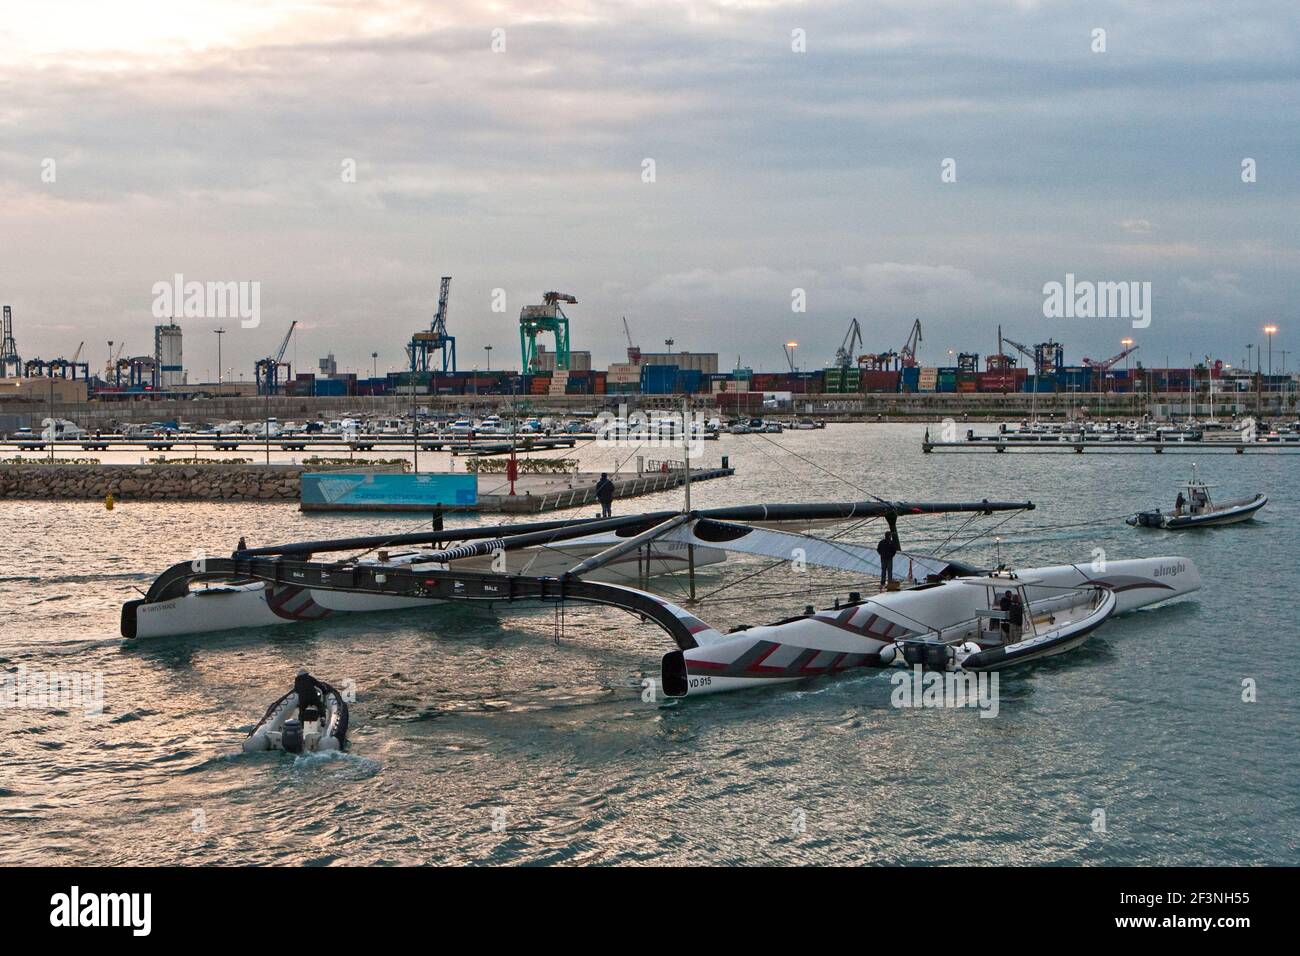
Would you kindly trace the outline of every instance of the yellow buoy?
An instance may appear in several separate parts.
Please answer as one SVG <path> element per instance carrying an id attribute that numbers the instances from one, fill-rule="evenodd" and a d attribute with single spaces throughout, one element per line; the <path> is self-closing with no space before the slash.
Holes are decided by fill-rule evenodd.
<path id="1" fill-rule="evenodd" d="M 113 510 L 115 504 L 115 500 L 111 492 L 109 492 L 104 499 L 104 503 L 106 510 Z"/>

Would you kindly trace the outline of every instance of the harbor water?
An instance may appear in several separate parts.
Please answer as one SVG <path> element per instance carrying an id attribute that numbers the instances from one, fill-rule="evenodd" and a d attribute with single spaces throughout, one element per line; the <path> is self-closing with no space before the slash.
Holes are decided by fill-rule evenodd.
<path id="1" fill-rule="evenodd" d="M 693 505 L 884 498 L 926 500 L 1033 499 L 1038 509 L 1010 519 L 957 516 L 899 523 L 904 550 L 946 549 L 997 525 L 953 555 L 977 563 L 1043 564 L 1176 554 L 1196 561 L 1205 585 L 1192 599 L 1111 619 L 1079 651 L 1000 676 L 996 717 L 974 708 L 896 708 L 894 671 L 865 670 L 766 690 L 671 702 L 643 698 L 669 640 L 654 627 L 605 608 L 495 611 L 442 607 L 130 643 L 118 636 L 118 611 L 169 564 L 229 552 L 242 535 L 250 545 L 419 528 L 418 516 L 304 515 L 289 503 L 1 502 L 0 665 L 11 686 L 21 673 L 29 692 L 0 702 L 0 864 L 859 864 L 1300 864 L 1300 657 L 1295 654 L 1299 475 L 1295 459 L 1282 455 L 922 455 L 923 425 L 835 425 L 824 430 L 724 437 L 704 446 L 704 465 L 728 455 L 738 474 L 694 488 Z M 241 755 L 240 740 L 301 667 L 357 694 L 346 753 Z M 699 573 L 700 617 L 719 626 L 770 622 L 864 585 L 781 568 L 749 578 L 768 562 L 737 561 Z M 1265 491 L 1271 502 L 1253 523 L 1182 533 L 1129 528 L 1122 515 L 1171 502 L 1192 461 L 1223 498 Z M 102 702 L 42 701 L 32 681 L 69 673 L 102 690 Z M 587 447 L 559 452 L 598 472 L 632 452 Z M 680 507 L 680 491 L 615 504 L 617 511 Z M 844 536 L 870 545 L 881 533 L 876 522 Z M 654 587 L 676 600 L 685 582 L 659 578 Z"/>

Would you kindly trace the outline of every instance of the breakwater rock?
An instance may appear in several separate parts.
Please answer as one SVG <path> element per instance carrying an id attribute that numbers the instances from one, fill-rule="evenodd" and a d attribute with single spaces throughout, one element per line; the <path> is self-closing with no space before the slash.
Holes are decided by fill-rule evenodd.
<path id="1" fill-rule="evenodd" d="M 299 500 L 299 477 L 305 472 L 316 472 L 333 469 L 298 465 L 276 465 L 178 463 L 174 464 L 122 465 L 84 464 L 0 464 L 0 498 L 53 500 L 66 499 L 102 499 L 111 493 L 118 501 L 185 500 L 210 500 L 252 501 Z"/>

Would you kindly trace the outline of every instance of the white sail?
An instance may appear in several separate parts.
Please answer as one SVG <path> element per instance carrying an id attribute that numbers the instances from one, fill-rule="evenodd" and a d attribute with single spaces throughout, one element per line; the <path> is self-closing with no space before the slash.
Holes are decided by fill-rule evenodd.
<path id="1" fill-rule="evenodd" d="M 702 519 L 667 532 L 658 539 L 792 561 L 799 560 L 809 565 L 879 576 L 881 569 L 879 556 L 873 547 L 823 539 L 798 533 L 759 528 L 707 519 Z M 948 566 L 948 562 L 936 558 L 900 552 L 894 559 L 894 572 L 897 577 L 921 580 L 932 574 L 938 574 Z"/>

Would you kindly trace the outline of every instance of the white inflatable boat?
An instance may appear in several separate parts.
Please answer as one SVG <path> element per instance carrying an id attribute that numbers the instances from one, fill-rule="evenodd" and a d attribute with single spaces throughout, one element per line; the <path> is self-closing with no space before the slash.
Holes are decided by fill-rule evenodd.
<path id="1" fill-rule="evenodd" d="M 242 744 L 244 752 L 279 750 L 295 753 L 338 750 L 345 744 L 349 717 L 347 705 L 341 694 L 331 686 L 312 677 L 304 670 L 296 676 L 294 688 L 273 703 Z M 302 698 L 310 698 L 305 706 L 299 706 Z"/>

